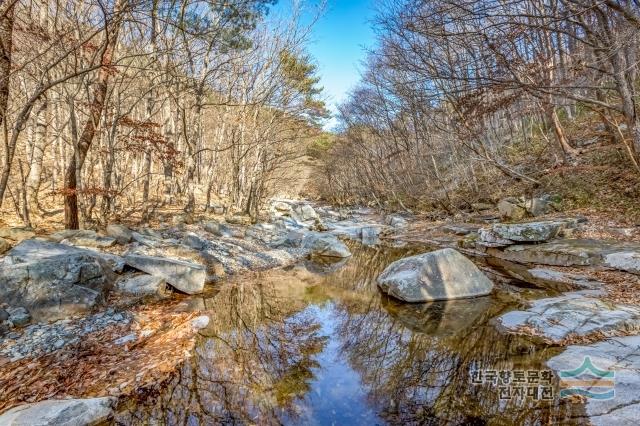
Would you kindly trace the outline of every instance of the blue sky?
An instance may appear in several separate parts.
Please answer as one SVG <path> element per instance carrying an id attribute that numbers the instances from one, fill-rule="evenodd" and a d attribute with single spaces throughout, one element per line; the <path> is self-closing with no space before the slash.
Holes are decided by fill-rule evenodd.
<path id="1" fill-rule="evenodd" d="M 327 0 L 326 10 L 314 27 L 308 51 L 317 62 L 319 75 L 327 97 L 327 103 L 332 112 L 336 112 L 335 105 L 344 100 L 349 91 L 359 80 L 360 63 L 366 56 L 365 48 L 373 46 L 375 39 L 374 33 L 371 27 L 371 22 L 375 17 L 375 0 Z M 315 0 L 307 0 L 303 3 L 312 15 L 311 9 L 315 9 L 321 1 Z M 329 129 L 335 125 L 334 119 L 324 127 Z M 283 7 L 287 0 L 281 0 L 279 7 Z"/>

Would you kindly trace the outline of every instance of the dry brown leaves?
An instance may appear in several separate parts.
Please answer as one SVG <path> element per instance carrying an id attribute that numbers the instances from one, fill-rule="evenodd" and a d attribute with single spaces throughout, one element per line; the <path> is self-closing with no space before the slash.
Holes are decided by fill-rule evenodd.
<path id="1" fill-rule="evenodd" d="M 84 337 L 81 343 L 35 359 L 25 359 L 12 363 L 0 364 L 0 412 L 25 402 L 36 402 L 44 399 L 69 397 L 120 396 L 130 394 L 134 391 L 166 379 L 189 354 L 194 345 L 195 337 L 190 321 L 197 313 L 176 312 L 177 301 L 169 304 L 139 307 L 133 310 L 136 320 L 130 325 L 113 326 Z M 148 337 L 139 339 L 129 344 L 120 346 L 114 344 L 113 340 L 133 332 L 142 330 L 153 332 Z"/>

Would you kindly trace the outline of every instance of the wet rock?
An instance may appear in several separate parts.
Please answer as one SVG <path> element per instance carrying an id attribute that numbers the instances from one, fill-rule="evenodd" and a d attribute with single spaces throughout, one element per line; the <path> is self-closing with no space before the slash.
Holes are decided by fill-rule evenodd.
<path id="1" fill-rule="evenodd" d="M 556 343 L 571 335 L 584 336 L 596 332 L 608 335 L 620 332 L 625 332 L 640 330 L 640 308 L 629 305 L 615 305 L 607 303 L 594 296 L 598 294 L 588 291 L 568 293 L 561 296 L 533 301 L 530 308 L 524 311 L 513 311 L 505 314 L 497 319 L 498 324 L 511 332 L 518 332 L 524 327 L 533 329 L 534 333 Z"/>
<path id="2" fill-rule="evenodd" d="M 49 426 L 59 425 L 72 426 L 85 426 L 102 424 L 113 418 L 116 399 L 107 397 L 101 398 L 79 399 L 47 400 L 36 403 L 21 405 L 11 409 L 0 416 L 0 424 L 8 426 L 28 425 Z"/>
<path id="3" fill-rule="evenodd" d="M 0 238 L 7 239 L 16 242 L 20 242 L 24 240 L 32 238 L 35 236 L 35 232 L 32 229 L 24 227 L 11 227 L 7 228 L 0 228 Z"/>
<path id="4" fill-rule="evenodd" d="M 114 238 L 120 245 L 125 245 L 133 241 L 133 237 L 132 232 L 129 228 L 123 225 L 117 224 L 111 224 L 106 227 L 106 232 L 108 236 Z"/>
<path id="5" fill-rule="evenodd" d="M 126 263 L 134 268 L 154 276 L 162 278 L 168 283 L 177 289 L 188 294 L 197 294 L 203 291 L 205 282 L 207 277 L 207 273 L 202 265 L 176 260 L 157 257 L 138 255 L 127 255 L 125 258 Z"/>
<path id="6" fill-rule="evenodd" d="M 587 398 L 585 402 L 585 418 L 575 418 L 576 422 L 580 424 L 587 423 L 597 426 L 624 425 L 632 426 L 637 424 L 640 417 L 640 402 L 638 398 L 640 392 L 640 340 L 640 336 L 610 338 L 601 342 L 585 346 L 572 345 L 567 347 L 565 351 L 547 361 L 547 365 L 557 373 L 561 371 L 573 371 L 581 367 L 582 363 L 588 358 L 594 367 L 603 371 L 616 371 L 613 379 L 615 383 L 615 398 L 600 399 L 596 398 Z M 601 393 L 608 390 L 600 388 L 590 388 L 594 393 Z M 592 373 L 587 377 L 591 379 L 596 378 L 592 371 L 587 370 L 586 373 Z"/>
<path id="7" fill-rule="evenodd" d="M 300 245 L 302 249 L 309 251 L 311 255 L 343 258 L 351 256 L 351 253 L 345 244 L 335 236 L 330 234 L 314 232 L 304 232 Z"/>
<path id="8" fill-rule="evenodd" d="M 493 284 L 470 260 L 455 250 L 448 248 L 398 260 L 387 267 L 378 278 L 377 282 L 382 291 L 398 299 L 408 302 L 422 302 L 465 298 L 488 295 L 492 290 Z"/>
<path id="9" fill-rule="evenodd" d="M 116 287 L 120 292 L 137 296 L 150 295 L 155 295 L 164 296 L 168 293 L 166 282 L 164 278 L 151 275 L 137 275 L 122 277 L 116 282 Z"/>
<path id="10" fill-rule="evenodd" d="M 11 244 L 6 240 L 2 238 L 0 238 L 0 255 L 4 254 L 6 252 L 11 249 Z"/>
<path id="11" fill-rule="evenodd" d="M 114 279 L 110 266 L 100 257 L 83 250 L 59 244 L 35 240 L 26 240 L 10 251 L 0 265 L 0 299 L 12 306 L 25 307 L 36 320 L 54 320 L 83 313 L 102 302 L 112 287 Z"/>

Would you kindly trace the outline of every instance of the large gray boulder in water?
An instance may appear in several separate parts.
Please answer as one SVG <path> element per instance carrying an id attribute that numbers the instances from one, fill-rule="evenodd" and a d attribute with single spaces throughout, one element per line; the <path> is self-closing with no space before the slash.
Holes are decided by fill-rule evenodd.
<path id="1" fill-rule="evenodd" d="M 125 258 L 126 263 L 134 268 L 154 276 L 162 278 L 168 283 L 177 289 L 188 294 L 197 294 L 203 291 L 207 275 L 205 268 L 201 265 L 183 261 L 152 256 L 136 255 L 127 255 Z"/>
<path id="2" fill-rule="evenodd" d="M 378 278 L 377 282 L 382 291 L 398 299 L 408 302 L 423 302 L 467 298 L 488 295 L 492 290 L 493 284 L 471 261 L 454 249 L 447 248 L 410 257 L 399 260 L 388 266 Z"/>
<path id="3" fill-rule="evenodd" d="M 305 232 L 302 238 L 301 245 L 302 248 L 309 251 L 311 255 L 328 257 L 345 258 L 351 256 L 351 253 L 346 245 L 334 235 L 325 233 L 315 232 Z"/>
<path id="4" fill-rule="evenodd" d="M 110 265 L 99 255 L 90 251 L 55 243 L 35 240 L 26 240 L 7 253 L 0 265 L 0 300 L 12 306 L 24 306 L 37 321 L 56 320 L 83 313 L 104 301 L 113 284 L 114 278 Z"/>
<path id="5" fill-rule="evenodd" d="M 50 426 L 58 425 L 71 426 L 83 426 L 107 424 L 113 417 L 116 398 L 102 397 L 100 398 L 53 400 L 47 400 L 36 403 L 20 405 L 11 409 L 0 416 L 0 425 L 7 426 L 23 426 L 27 425 Z"/>

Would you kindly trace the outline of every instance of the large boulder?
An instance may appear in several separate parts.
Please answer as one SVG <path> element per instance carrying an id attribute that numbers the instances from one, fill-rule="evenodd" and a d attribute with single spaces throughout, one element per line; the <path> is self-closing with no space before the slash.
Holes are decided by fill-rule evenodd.
<path id="1" fill-rule="evenodd" d="M 470 260 L 455 250 L 448 248 L 398 260 L 387 267 L 378 278 L 377 282 L 382 291 L 398 299 L 408 302 L 422 302 L 457 299 L 488 295 L 493 290 L 493 284 Z"/>
<path id="2" fill-rule="evenodd" d="M 201 265 L 183 261 L 158 257 L 139 255 L 127 255 L 125 258 L 126 263 L 132 267 L 151 275 L 162 278 L 168 283 L 177 289 L 188 294 L 197 294 L 203 291 L 207 276 L 205 268 Z"/>
<path id="3" fill-rule="evenodd" d="M 297 212 L 299 218 L 303 221 L 310 221 L 314 220 L 319 219 L 319 216 L 315 210 L 311 206 L 307 204 L 304 204 L 296 208 L 296 214 Z"/>
<path id="4" fill-rule="evenodd" d="M 21 405 L 11 409 L 0 416 L 0 425 L 7 426 L 24 426 L 28 425 L 39 426 L 85 426 L 106 424 L 113 418 L 116 399 L 108 397 L 101 398 L 79 399 L 47 400 L 35 403 Z"/>
<path id="5" fill-rule="evenodd" d="M 84 313 L 96 305 L 102 303 L 113 285 L 114 277 L 110 266 L 102 257 L 89 251 L 54 243 L 27 239 L 11 250 L 0 264 L 0 300 L 12 306 L 24 306 L 36 320 L 57 320 Z"/>
<path id="6" fill-rule="evenodd" d="M 498 209 L 501 216 L 503 218 L 511 220 L 521 220 L 526 216 L 527 212 L 521 201 L 516 198 L 511 197 L 500 201 L 498 204 Z"/>

